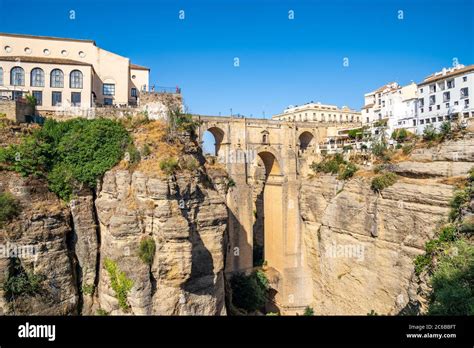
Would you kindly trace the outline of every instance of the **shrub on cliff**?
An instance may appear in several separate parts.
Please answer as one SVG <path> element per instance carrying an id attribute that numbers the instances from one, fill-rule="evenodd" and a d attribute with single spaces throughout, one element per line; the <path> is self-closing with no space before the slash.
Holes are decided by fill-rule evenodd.
<path id="1" fill-rule="evenodd" d="M 376 192 L 380 192 L 384 189 L 395 184 L 398 178 L 396 174 L 391 172 L 387 172 L 375 177 L 372 181 L 371 185 L 371 189 Z"/>
<path id="2" fill-rule="evenodd" d="M 14 298 L 23 295 L 33 295 L 37 293 L 41 290 L 41 284 L 45 277 L 25 270 L 18 258 L 10 259 L 10 268 L 8 273 L 8 277 L 3 285 L 3 289 L 5 292 L 5 296 L 8 301 L 14 300 Z"/>
<path id="3" fill-rule="evenodd" d="M 313 162 L 311 165 L 311 169 L 316 172 L 323 173 L 338 174 L 338 179 L 342 180 L 346 180 L 353 176 L 356 171 L 358 170 L 357 166 L 350 162 L 344 161 L 342 154 L 337 154 L 330 156 L 326 156 L 321 162 L 317 163 Z"/>
<path id="4" fill-rule="evenodd" d="M 44 177 L 48 179 L 50 189 L 67 202 L 70 198 L 74 191 L 84 185 L 92 188 L 96 186 L 97 179 L 119 162 L 127 148 L 132 142 L 125 128 L 118 122 L 106 119 L 100 119 L 88 120 L 80 118 L 61 122 L 50 119 L 46 120 L 44 126 L 23 139 L 22 143 L 18 145 L 12 145 L 4 149 L 0 149 L 0 161 L 4 169 L 14 170 L 25 176 L 32 175 L 38 177 Z"/>
<path id="5" fill-rule="evenodd" d="M 9 193 L 4 192 L 0 194 L 0 228 L 7 222 L 19 214 L 20 210 L 19 204 L 15 198 Z"/>
<path id="6" fill-rule="evenodd" d="M 109 259 L 104 259 L 104 266 L 108 273 L 113 291 L 114 291 L 120 307 L 123 311 L 127 311 L 129 307 L 127 300 L 128 292 L 132 289 L 133 285 L 133 281 L 131 279 L 127 278 L 125 273 L 119 269 L 117 263 Z"/>
<path id="7" fill-rule="evenodd" d="M 173 174 L 176 170 L 178 168 L 179 164 L 177 159 L 173 157 L 168 157 L 170 158 L 166 158 L 160 161 L 159 166 L 160 164 L 160 168 L 165 174 L 169 175 Z"/>
<path id="8" fill-rule="evenodd" d="M 152 265 L 154 257 L 156 249 L 156 245 L 154 240 L 150 237 L 146 237 L 140 241 L 139 250 L 139 256 L 142 261 L 148 265 Z"/>
<path id="9" fill-rule="evenodd" d="M 267 299 L 268 285 L 268 281 L 264 273 L 260 271 L 258 271 L 248 275 L 242 273 L 238 273 L 233 275 L 230 282 L 232 290 L 232 302 L 234 306 L 250 312 L 260 309 L 265 305 Z"/>

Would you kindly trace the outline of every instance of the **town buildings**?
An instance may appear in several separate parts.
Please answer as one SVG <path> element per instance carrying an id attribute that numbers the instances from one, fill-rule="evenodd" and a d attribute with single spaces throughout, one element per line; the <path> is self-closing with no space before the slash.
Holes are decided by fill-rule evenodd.
<path id="1" fill-rule="evenodd" d="M 38 111 L 53 110 L 58 107 L 71 106 L 87 107 L 107 105 L 116 105 L 121 106 L 136 105 L 140 97 L 140 93 L 149 89 L 149 69 L 132 63 L 129 58 L 121 56 L 98 47 L 94 41 L 40 36 L 0 33 L 0 99 L 17 99 L 31 93 L 36 98 Z"/>
<path id="2" fill-rule="evenodd" d="M 329 105 L 311 102 L 300 106 L 292 106 L 285 109 L 283 113 L 272 116 L 272 119 L 277 120 L 286 121 L 309 122 L 350 123 L 361 122 L 361 113 L 344 106 L 341 109 L 334 105 Z"/>

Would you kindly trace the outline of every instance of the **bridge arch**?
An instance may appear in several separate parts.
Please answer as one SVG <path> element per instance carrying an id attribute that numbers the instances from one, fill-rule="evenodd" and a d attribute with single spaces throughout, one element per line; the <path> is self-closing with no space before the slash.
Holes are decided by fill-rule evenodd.
<path id="1" fill-rule="evenodd" d="M 299 148 L 302 153 L 305 152 L 313 147 L 314 147 L 316 141 L 315 137 L 313 133 L 309 131 L 304 131 L 299 135 L 298 140 L 298 142 Z"/>
<path id="2" fill-rule="evenodd" d="M 203 128 L 201 136 L 201 141 L 204 142 L 204 140 L 206 132 L 208 132 L 213 136 L 214 140 L 214 150 L 212 154 L 212 155 L 217 156 L 218 156 L 219 152 L 225 136 L 225 132 L 220 128 L 216 126 L 211 126 Z"/>

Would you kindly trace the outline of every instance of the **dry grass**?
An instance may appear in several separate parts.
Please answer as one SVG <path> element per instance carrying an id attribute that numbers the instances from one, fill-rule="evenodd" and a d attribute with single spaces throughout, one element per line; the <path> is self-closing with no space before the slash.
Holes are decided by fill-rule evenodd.
<path id="1" fill-rule="evenodd" d="M 466 185 L 466 177 L 464 176 L 455 176 L 451 177 L 439 179 L 436 182 L 448 185 L 454 186 L 458 189 L 461 189 L 465 187 Z"/>

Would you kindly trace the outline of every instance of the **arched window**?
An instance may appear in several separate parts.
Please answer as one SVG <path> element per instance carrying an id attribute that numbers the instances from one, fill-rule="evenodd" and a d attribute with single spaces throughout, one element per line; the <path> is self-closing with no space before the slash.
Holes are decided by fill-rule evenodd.
<path id="1" fill-rule="evenodd" d="M 3 68 L 0 67 L 0 86 L 4 84 L 3 81 Z"/>
<path id="2" fill-rule="evenodd" d="M 23 68 L 19 67 L 13 67 L 11 70 L 10 80 L 10 84 L 14 86 L 24 86 L 25 84 L 25 76 Z"/>
<path id="3" fill-rule="evenodd" d="M 53 88 L 63 88 L 64 86 L 64 76 L 63 72 L 59 69 L 55 69 L 51 71 L 51 82 L 50 86 Z"/>
<path id="4" fill-rule="evenodd" d="M 31 72 L 31 81 L 30 83 L 32 87 L 44 87 L 45 83 L 44 72 L 41 68 L 33 68 Z"/>
<path id="5" fill-rule="evenodd" d="M 82 89 L 83 87 L 83 75 L 81 71 L 77 70 L 73 70 L 70 74 L 70 88 L 75 88 Z"/>

